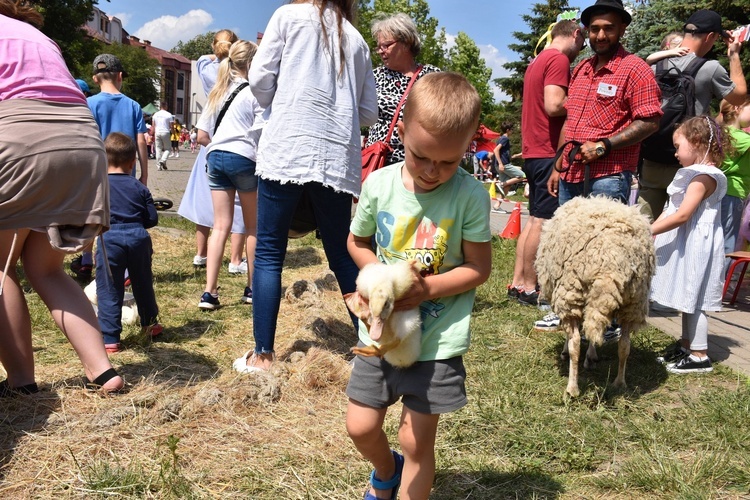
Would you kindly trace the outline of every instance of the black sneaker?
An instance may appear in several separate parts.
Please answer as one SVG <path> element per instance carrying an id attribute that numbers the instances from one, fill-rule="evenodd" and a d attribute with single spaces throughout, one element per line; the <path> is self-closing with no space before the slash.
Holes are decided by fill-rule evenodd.
<path id="1" fill-rule="evenodd" d="M 549 331 L 558 330 L 560 326 L 560 319 L 555 313 L 551 313 L 544 316 L 542 320 L 539 320 L 534 323 L 534 329 L 540 331 Z"/>
<path id="2" fill-rule="evenodd" d="M 88 280 L 92 279 L 93 266 L 89 264 L 82 264 L 82 257 L 83 256 L 79 255 L 72 260 L 70 264 L 70 269 L 79 279 Z"/>
<path id="3" fill-rule="evenodd" d="M 693 373 L 707 373 L 713 370 L 711 362 L 707 356 L 701 360 L 695 360 L 692 355 L 687 355 L 682 358 L 676 363 L 667 365 L 667 371 L 674 374 Z"/>
<path id="4" fill-rule="evenodd" d="M 204 292 L 201 297 L 198 307 L 205 310 L 214 310 L 220 308 L 220 303 L 218 298 L 218 294 L 215 295 L 208 292 Z"/>
<path id="5" fill-rule="evenodd" d="M 535 291 L 529 293 L 525 291 L 519 293 L 517 299 L 518 302 L 523 305 L 536 306 L 538 305 L 539 292 Z"/>
<path id="6" fill-rule="evenodd" d="M 680 343 L 681 342 L 677 342 L 672 345 L 666 348 L 656 359 L 657 362 L 663 365 L 672 364 L 676 363 L 683 358 L 689 355 L 691 353 L 684 349 Z"/>
<path id="7" fill-rule="evenodd" d="M 242 303 L 248 304 L 252 304 L 253 300 L 253 295 L 252 290 L 251 288 L 246 286 L 244 292 L 243 296 L 240 299 Z"/>
<path id="8" fill-rule="evenodd" d="M 516 300 L 523 291 L 523 289 L 519 287 L 511 286 L 513 285 L 508 285 L 507 288 L 507 295 L 508 297 Z"/>

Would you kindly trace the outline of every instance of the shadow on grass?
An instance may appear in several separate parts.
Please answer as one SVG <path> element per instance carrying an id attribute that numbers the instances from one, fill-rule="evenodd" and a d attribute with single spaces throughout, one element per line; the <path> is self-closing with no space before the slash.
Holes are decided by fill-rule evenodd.
<path id="1" fill-rule="evenodd" d="M 134 383 L 142 379 L 150 379 L 157 383 L 172 383 L 177 382 L 186 385 L 194 385 L 214 378 L 219 369 L 218 364 L 210 357 L 177 348 L 160 343 L 155 343 L 145 351 L 149 359 L 143 362 L 118 364 L 118 371 L 127 382 Z M 113 362 L 117 363 L 117 359 L 113 357 Z"/>
<path id="2" fill-rule="evenodd" d="M 0 481 L 4 481 L 6 472 L 13 470 L 7 466 L 12 460 L 15 450 L 20 440 L 46 429 L 49 417 L 61 407 L 59 396 L 55 392 L 51 392 L 49 387 L 40 386 L 40 392 L 30 395 L 22 395 L 0 399 Z"/>
<path id="3" fill-rule="evenodd" d="M 318 249 L 308 246 L 292 248 L 288 249 L 283 266 L 284 269 L 295 269 L 318 265 L 322 264 L 322 259 L 317 250 Z"/>
<path id="4" fill-rule="evenodd" d="M 642 395 L 657 390 L 667 380 L 668 376 L 666 369 L 656 361 L 656 354 L 653 350 L 637 347 L 632 341 L 630 352 L 626 365 L 625 380 L 628 388 L 624 391 L 616 390 L 612 385 L 618 371 L 618 346 L 616 342 L 606 345 L 597 347 L 598 361 L 592 369 L 584 369 L 585 352 L 588 347 L 588 342 L 582 342 L 581 352 L 579 360 L 579 372 L 578 382 L 582 398 L 589 390 L 594 390 L 603 394 L 604 398 L 608 400 L 621 395 L 625 395 L 630 399 L 636 399 Z M 561 337 L 560 342 L 556 342 L 551 354 L 555 356 L 559 373 L 562 378 L 567 379 L 569 372 L 569 360 L 560 356 L 565 342 Z M 562 394 L 565 390 L 566 380 L 560 386 Z"/>
<path id="5" fill-rule="evenodd" d="M 563 484 L 546 474 L 528 471 L 511 473 L 500 473 L 493 470 L 485 469 L 468 473 L 437 472 L 433 492 L 430 498 L 435 500 L 439 499 L 452 500 L 458 498 L 485 499 L 509 499 L 554 498 L 559 497 L 564 491 Z"/>
<path id="6" fill-rule="evenodd" d="M 315 347 L 327 350 L 335 354 L 342 355 L 348 358 L 354 357 L 349 350 L 357 344 L 358 338 L 351 323 L 346 322 L 333 318 L 322 319 L 317 317 L 308 327 L 316 335 L 317 340 L 296 340 L 290 349 L 290 353 L 296 351 L 307 352 L 310 348 Z"/>

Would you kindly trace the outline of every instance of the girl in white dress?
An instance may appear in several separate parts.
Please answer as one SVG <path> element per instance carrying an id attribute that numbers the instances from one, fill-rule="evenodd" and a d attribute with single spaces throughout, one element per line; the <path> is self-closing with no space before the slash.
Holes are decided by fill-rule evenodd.
<path id="1" fill-rule="evenodd" d="M 708 341 L 708 326 L 705 311 L 717 311 L 721 309 L 721 293 L 723 286 L 723 233 L 720 218 L 721 200 L 726 193 L 727 179 L 718 167 L 731 148 L 731 139 L 726 130 L 707 115 L 689 119 L 678 127 L 673 136 L 676 151 L 675 155 L 682 166 L 667 189 L 670 199 L 664 212 L 652 225 L 652 232 L 655 236 L 657 269 L 651 285 L 651 301 L 682 311 L 682 339 L 675 345 L 665 351 L 658 359 L 672 373 L 711 372 L 713 367 L 707 355 Z"/>
<path id="2" fill-rule="evenodd" d="M 206 263 L 209 233 L 214 224 L 214 216 L 210 192 L 206 172 L 206 148 L 200 146 L 199 150 L 177 213 L 196 224 L 196 254 L 193 260 L 193 264 L 198 267 L 205 267 Z M 212 44 L 213 54 L 201 56 L 196 63 L 196 67 L 205 95 L 209 94 L 216 81 L 219 65 L 222 59 L 226 58 L 232 44 L 238 40 L 237 35 L 230 30 L 224 29 L 216 33 Z M 231 242 L 229 272 L 233 274 L 247 273 L 247 264 L 242 258 L 245 242 L 245 229 L 239 197 L 236 196 L 234 218 L 231 233 Z"/>

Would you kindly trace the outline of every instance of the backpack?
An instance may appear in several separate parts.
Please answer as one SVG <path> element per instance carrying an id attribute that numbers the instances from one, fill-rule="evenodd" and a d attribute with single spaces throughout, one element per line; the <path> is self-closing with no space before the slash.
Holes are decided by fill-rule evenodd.
<path id="1" fill-rule="evenodd" d="M 695 116 L 695 76 L 707 59 L 695 57 L 684 70 L 680 70 L 672 63 L 670 68 L 671 59 L 666 59 L 658 62 L 656 66 L 655 78 L 662 93 L 662 103 L 661 108 L 664 113 L 660 120 L 659 130 L 642 142 L 641 155 L 644 159 L 665 164 L 677 164 L 674 154 L 676 150 L 673 145 L 672 137 L 676 126 L 688 118 Z"/>

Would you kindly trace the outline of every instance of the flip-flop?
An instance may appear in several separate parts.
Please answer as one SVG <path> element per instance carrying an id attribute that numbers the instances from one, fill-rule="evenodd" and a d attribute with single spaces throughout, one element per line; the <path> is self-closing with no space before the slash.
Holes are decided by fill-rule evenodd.
<path id="1" fill-rule="evenodd" d="M 370 483 L 373 488 L 381 490 L 391 489 L 391 495 L 389 498 L 392 500 L 396 500 L 401 482 L 401 478 L 404 464 L 404 457 L 393 449 L 391 451 L 394 457 L 395 465 L 395 472 L 391 479 L 387 481 L 383 481 L 377 478 L 373 469 L 370 478 Z M 378 500 L 378 498 L 370 493 L 370 488 L 368 487 L 363 500 Z"/>
<path id="2" fill-rule="evenodd" d="M 8 380 L 7 379 L 0 382 L 0 398 L 13 397 L 19 395 L 26 395 L 33 394 L 39 392 L 38 384 L 34 383 L 28 384 L 23 386 L 15 387 L 10 387 Z"/>
<path id="3" fill-rule="evenodd" d="M 173 207 L 173 203 L 172 200 L 164 198 L 157 198 L 153 200 L 155 208 L 159 211 L 162 211 L 167 210 Z"/>
<path id="4" fill-rule="evenodd" d="M 110 368 L 102 373 L 97 377 L 93 381 L 85 383 L 85 388 L 90 391 L 97 391 L 101 390 L 106 383 L 113 378 L 119 376 L 117 372 L 114 368 Z M 108 393 L 116 393 L 122 391 L 122 389 L 117 390 L 112 390 L 106 392 Z"/>

